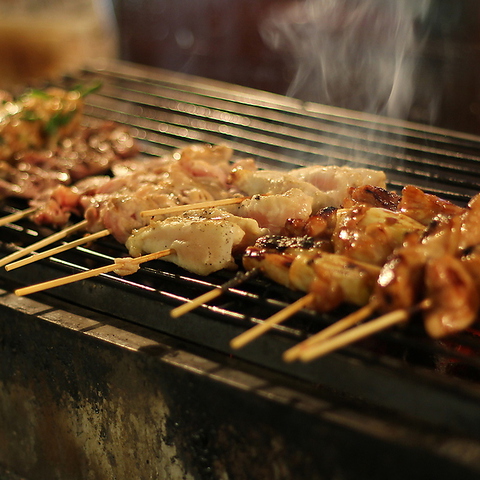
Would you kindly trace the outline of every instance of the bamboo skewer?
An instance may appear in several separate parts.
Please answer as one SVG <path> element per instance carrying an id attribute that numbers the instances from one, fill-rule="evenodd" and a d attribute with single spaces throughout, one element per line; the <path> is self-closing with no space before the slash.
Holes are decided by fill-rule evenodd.
<path id="1" fill-rule="evenodd" d="M 113 263 L 108 265 L 94 269 L 88 270 L 64 277 L 17 289 L 14 293 L 18 296 L 22 296 L 52 288 L 72 283 L 95 276 L 122 268 L 121 263 Z M 167 256 L 175 252 L 173 249 L 168 249 L 135 258 L 123 258 L 120 260 L 128 260 L 134 264 L 138 264 Z"/>
<path id="2" fill-rule="evenodd" d="M 414 311 L 429 308 L 432 302 L 427 298 L 413 309 L 404 309 L 398 310 L 388 313 L 368 322 L 346 331 L 320 344 L 315 344 L 308 348 L 300 354 L 299 359 L 304 362 L 308 362 L 358 341 L 395 325 L 406 322 L 410 317 Z"/>
<path id="3" fill-rule="evenodd" d="M 87 225 L 87 220 L 83 220 L 83 221 L 64 229 L 20 250 L 17 251 L 7 256 L 0 260 L 0 267 L 17 260 L 30 253 L 38 249 L 42 248 L 62 239 L 71 234 L 84 229 Z"/>
<path id="4" fill-rule="evenodd" d="M 313 293 L 309 293 L 298 300 L 267 319 L 263 322 L 249 329 L 231 340 L 230 345 L 232 348 L 237 349 L 241 348 L 247 344 L 260 336 L 274 326 L 284 321 L 303 308 L 309 305 L 314 300 L 315 296 Z"/>
<path id="5" fill-rule="evenodd" d="M 50 257 L 57 254 L 76 247 L 81 245 L 104 237 L 110 235 L 110 231 L 106 229 L 92 234 L 90 234 L 76 240 L 66 243 L 62 245 L 39 253 L 35 253 L 31 256 L 6 265 L 5 268 L 8 271 L 21 267 L 40 260 L 44 258 Z"/>
<path id="6" fill-rule="evenodd" d="M 0 218 L 0 226 L 3 226 L 9 223 L 12 223 L 16 221 L 24 218 L 33 213 L 37 210 L 37 207 L 32 207 L 21 211 L 10 214 Z"/>
<path id="7" fill-rule="evenodd" d="M 217 298 L 227 290 L 249 279 L 258 274 L 258 269 L 253 269 L 246 272 L 242 272 L 238 274 L 232 279 L 222 285 L 211 290 L 178 307 L 172 309 L 170 314 L 173 318 L 177 318 L 202 305 Z"/>
<path id="8" fill-rule="evenodd" d="M 299 359 L 304 362 L 310 361 L 333 351 L 339 349 L 397 324 L 407 321 L 410 315 L 407 310 L 400 310 L 391 312 L 376 319 L 349 330 L 334 337 L 323 343 L 314 345 L 304 351 L 299 355 Z"/>
<path id="9" fill-rule="evenodd" d="M 288 362 L 292 362 L 298 359 L 301 354 L 305 349 L 324 341 L 352 327 L 361 321 L 372 315 L 376 308 L 374 303 L 370 303 L 349 315 L 330 325 L 314 335 L 284 352 L 283 357 L 284 361 Z"/>
<path id="10" fill-rule="evenodd" d="M 171 310 L 170 314 L 172 318 L 177 318 L 200 306 L 213 300 L 221 295 L 224 290 L 220 287 L 218 287 L 196 298 L 190 302 L 184 304 Z"/>
<path id="11" fill-rule="evenodd" d="M 190 204 L 180 205 L 172 207 L 159 208 L 155 209 L 142 211 L 140 215 L 144 217 L 148 217 L 166 214 L 177 213 L 192 210 L 206 208 L 210 208 L 218 206 L 234 205 L 242 202 L 251 197 L 234 197 L 236 198 L 231 198 L 216 200 L 202 202 Z"/>

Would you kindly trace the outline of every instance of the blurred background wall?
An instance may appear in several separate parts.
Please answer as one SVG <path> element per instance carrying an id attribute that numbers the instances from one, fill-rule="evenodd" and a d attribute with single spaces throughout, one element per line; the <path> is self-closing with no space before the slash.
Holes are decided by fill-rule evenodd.
<path id="1" fill-rule="evenodd" d="M 138 63 L 201 76 L 342 107 L 371 111 L 462 131 L 480 134 L 480 2 L 476 0 L 309 0 L 302 1 L 274 0 L 113 0 L 120 33 L 120 57 Z M 389 69 L 396 75 L 398 98 L 405 111 L 386 109 L 389 88 L 380 87 L 384 71 Z M 358 58 L 365 60 L 363 78 L 351 74 L 359 69 Z M 380 96 L 373 104 L 367 93 L 367 87 Z M 392 61 L 390 66 L 377 67 L 380 55 L 383 61 Z M 345 42 L 352 42 L 356 50 L 345 52 Z M 395 34 L 397 39 L 384 40 L 383 34 Z M 343 72 L 331 73 L 339 67 L 345 68 Z M 306 47 L 298 44 L 299 39 L 307 42 Z"/>

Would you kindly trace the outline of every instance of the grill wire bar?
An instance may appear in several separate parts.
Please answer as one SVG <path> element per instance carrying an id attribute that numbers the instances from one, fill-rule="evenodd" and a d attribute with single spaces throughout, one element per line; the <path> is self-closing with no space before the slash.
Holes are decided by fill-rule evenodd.
<path id="1" fill-rule="evenodd" d="M 86 121 L 92 125 L 101 120 L 113 120 L 130 126 L 145 155 L 160 155 L 195 142 L 224 143 L 232 147 L 239 156 L 253 156 L 262 167 L 284 169 L 317 164 L 338 164 L 382 169 L 386 172 L 390 188 L 399 191 L 405 184 L 411 184 L 463 205 L 479 191 L 480 165 L 480 137 L 319 105 L 245 88 L 120 62 L 85 69 L 76 76 L 65 78 L 64 86 L 102 81 L 102 89 L 87 98 Z M 476 327 L 449 340 L 437 342 L 427 338 L 413 327 L 388 331 L 310 364 L 285 364 L 280 355 L 299 341 L 348 313 L 346 308 L 331 314 L 319 315 L 304 311 L 235 354 L 249 362 L 289 375 L 307 383 L 338 391 L 371 404 L 472 436 L 480 438 L 480 331 Z M 45 293 L 121 319 L 136 323 L 230 355 L 228 344 L 232 338 L 285 306 L 300 296 L 260 278 L 255 278 L 226 292 L 218 299 L 178 319 L 169 318 L 169 310 L 228 281 L 234 274 L 223 271 L 205 278 L 193 275 L 166 262 L 154 261 L 142 267 L 138 273 L 124 278 L 111 274 L 54 289 Z M 2 269 L 0 275 L 8 285 L 26 285 L 100 266 L 126 253 L 124 247 L 107 238 L 90 247 L 82 247 L 7 273 Z M 32 244 L 41 233 L 26 220 L 2 228 L 3 256 L 11 252 L 11 244 Z M 5 215 L 16 206 L 4 206 Z M 144 312 L 138 319 L 139 304 Z"/>

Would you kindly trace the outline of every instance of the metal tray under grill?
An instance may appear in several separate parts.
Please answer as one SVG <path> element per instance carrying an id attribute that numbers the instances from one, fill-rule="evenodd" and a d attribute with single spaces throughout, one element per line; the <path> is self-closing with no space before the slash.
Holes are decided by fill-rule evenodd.
<path id="1" fill-rule="evenodd" d="M 123 278 L 110 274 L 50 290 L 47 295 L 153 329 L 287 375 L 313 386 L 318 385 L 352 398 L 477 438 L 480 433 L 480 332 L 473 329 L 441 342 L 430 340 L 416 325 L 391 330 L 308 364 L 286 364 L 280 357 L 286 349 L 348 312 L 343 309 L 324 316 L 304 311 L 239 351 L 230 351 L 229 342 L 233 337 L 282 308 L 299 296 L 262 278 L 255 278 L 231 290 L 217 300 L 175 320 L 169 316 L 169 310 L 232 278 L 232 272 L 222 272 L 206 277 L 198 277 L 166 262 L 157 261 L 144 265 L 138 273 Z M 106 119 L 129 125 L 146 155 L 160 155 L 193 142 L 226 143 L 239 154 L 252 156 L 265 168 L 288 168 L 316 164 L 338 164 L 382 169 L 386 172 L 390 188 L 400 190 L 403 185 L 411 184 L 461 204 L 477 193 L 480 176 L 480 137 L 300 101 L 290 98 L 179 74 L 116 62 L 85 70 L 73 77 L 65 78 L 65 85 L 102 81 L 103 89 L 87 98 L 86 121 L 90 123 Z M 1 269 L 0 275 L 8 290 L 106 264 L 126 253 L 124 247 L 110 240 L 102 240 L 89 247 L 82 247 L 10 272 Z M 26 220 L 2 228 L 2 256 L 18 246 L 25 246 L 50 232 L 38 229 Z M 9 203 L 2 209 L 6 214 L 25 205 Z"/>

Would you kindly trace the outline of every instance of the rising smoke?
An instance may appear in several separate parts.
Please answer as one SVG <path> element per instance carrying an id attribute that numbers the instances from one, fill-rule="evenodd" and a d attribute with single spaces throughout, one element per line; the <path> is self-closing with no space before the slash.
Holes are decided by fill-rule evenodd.
<path id="1" fill-rule="evenodd" d="M 264 39 L 275 49 L 288 52 L 295 64 L 294 79 L 287 94 L 321 103 L 400 118 L 408 118 L 419 84 L 421 65 L 419 61 L 425 38 L 425 31 L 418 28 L 428 13 L 431 0 L 304 0 L 278 11 L 269 18 L 263 31 Z M 434 109 L 433 102 L 429 108 Z"/>

